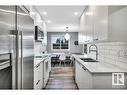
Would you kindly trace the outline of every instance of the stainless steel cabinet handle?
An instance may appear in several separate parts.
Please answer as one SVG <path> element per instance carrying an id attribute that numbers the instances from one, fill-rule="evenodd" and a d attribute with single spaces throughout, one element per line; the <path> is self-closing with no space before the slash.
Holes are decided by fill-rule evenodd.
<path id="1" fill-rule="evenodd" d="M 21 52 L 20 50 L 21 54 L 21 66 L 20 64 L 21 68 L 21 80 L 24 80 L 23 79 L 22 75 L 23 69 L 23 35 L 22 31 L 20 31 L 21 39 Z M 23 81 L 21 81 L 21 88 L 22 86 Z"/>
<path id="2" fill-rule="evenodd" d="M 37 68 L 41 65 L 39 64 L 37 64 L 36 67 Z"/>
<path id="3" fill-rule="evenodd" d="M 40 80 L 38 80 L 36 84 L 37 86 L 39 84 Z"/>
<path id="4" fill-rule="evenodd" d="M 87 69 L 83 67 L 82 67 L 86 72 L 87 70 Z"/>

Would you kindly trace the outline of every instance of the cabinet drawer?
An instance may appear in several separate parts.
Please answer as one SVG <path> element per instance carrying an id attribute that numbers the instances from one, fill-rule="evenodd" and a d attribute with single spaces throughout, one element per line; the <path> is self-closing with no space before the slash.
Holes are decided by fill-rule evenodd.
<path id="1" fill-rule="evenodd" d="M 41 89 L 42 87 L 42 64 L 41 63 L 37 64 L 34 68 L 34 89 Z"/>

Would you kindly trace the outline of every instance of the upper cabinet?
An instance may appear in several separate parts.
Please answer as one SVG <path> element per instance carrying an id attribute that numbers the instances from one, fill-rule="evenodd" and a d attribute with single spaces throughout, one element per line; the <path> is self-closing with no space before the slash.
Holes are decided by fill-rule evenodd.
<path id="1" fill-rule="evenodd" d="M 93 21 L 94 19 L 93 23 L 94 25 L 93 32 L 93 41 L 103 41 L 107 40 L 108 30 L 108 7 L 106 6 L 96 6 L 98 7 L 94 7 L 93 14 Z"/>
<path id="2" fill-rule="evenodd" d="M 109 36 L 108 40 L 109 38 L 109 41 L 119 41 L 124 42 L 125 41 L 126 43 L 127 39 L 126 36 L 127 38 L 127 7 L 123 6 L 110 6 L 108 7 L 109 15 L 109 22 L 108 20 L 109 27 L 108 28 L 109 32 L 108 36 Z"/>
<path id="3" fill-rule="evenodd" d="M 87 7 L 85 11 L 83 13 L 80 19 L 80 26 L 79 39 L 79 43 L 82 44 L 88 42 L 92 42 L 93 38 L 93 7 Z"/>
<path id="4" fill-rule="evenodd" d="M 90 6 L 88 7 L 87 7 L 81 17 L 80 22 L 80 27 L 79 38 L 79 42 L 80 44 L 93 42 L 98 41 L 102 41 L 107 40 L 108 30 L 108 7 L 106 6 Z"/>
<path id="5" fill-rule="evenodd" d="M 79 38 L 78 36 L 79 40 L 79 43 L 81 44 L 85 43 L 83 42 L 86 41 L 86 33 L 84 32 L 85 30 L 85 19 L 84 15 L 85 17 L 84 13 L 83 13 L 80 19 L 80 27 Z"/>
<path id="6" fill-rule="evenodd" d="M 106 41 L 121 42 L 127 41 L 126 37 L 127 35 L 127 26 L 126 28 L 127 22 L 127 7 L 123 6 L 88 6 L 83 13 L 81 17 L 80 22 L 79 43 L 80 44 L 95 42 L 102 42 Z"/>
<path id="7" fill-rule="evenodd" d="M 93 7 L 88 7 L 85 13 L 85 27 L 83 28 L 87 27 L 86 28 L 84 32 L 86 32 L 86 41 L 84 42 L 92 42 L 93 41 L 93 37 L 94 25 L 94 16 L 93 11 L 94 13 L 94 7 L 92 6 Z"/>

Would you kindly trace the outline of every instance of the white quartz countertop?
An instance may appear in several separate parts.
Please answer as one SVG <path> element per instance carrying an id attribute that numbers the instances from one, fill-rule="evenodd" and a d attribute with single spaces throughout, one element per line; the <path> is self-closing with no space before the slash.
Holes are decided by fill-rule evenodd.
<path id="1" fill-rule="evenodd" d="M 38 59 L 34 58 L 34 67 L 38 65 L 39 64 L 41 64 L 39 63 L 43 61 L 43 59 Z"/>
<path id="2" fill-rule="evenodd" d="M 126 68 L 124 68 L 120 66 L 108 63 L 98 62 L 85 62 L 80 59 L 80 58 L 84 58 L 84 55 L 77 55 L 73 54 L 72 57 L 73 57 L 86 68 L 89 72 L 94 73 L 111 73 L 115 72 L 113 73 L 117 72 L 116 73 L 120 72 L 123 73 L 127 73 L 127 65 L 124 67 Z"/>
<path id="3" fill-rule="evenodd" d="M 34 67 L 39 64 L 41 64 L 39 63 L 45 60 L 45 59 L 51 56 L 51 54 L 44 54 L 43 53 L 42 58 L 34 58 Z M 40 55 L 39 54 L 39 56 L 40 56 Z"/>

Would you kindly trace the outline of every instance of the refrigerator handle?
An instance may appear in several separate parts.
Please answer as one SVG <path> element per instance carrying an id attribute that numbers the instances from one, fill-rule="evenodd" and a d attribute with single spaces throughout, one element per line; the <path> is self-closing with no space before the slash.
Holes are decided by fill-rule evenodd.
<path id="1" fill-rule="evenodd" d="M 21 43 L 21 51 L 20 49 L 21 57 L 21 64 L 20 62 L 21 66 L 20 64 L 21 68 L 21 72 L 20 70 L 21 74 L 21 88 L 23 88 L 23 84 L 22 86 L 23 82 L 23 74 L 22 76 L 23 72 L 22 74 L 23 68 L 23 34 L 21 30 L 20 33 L 21 41 L 20 39 Z"/>

